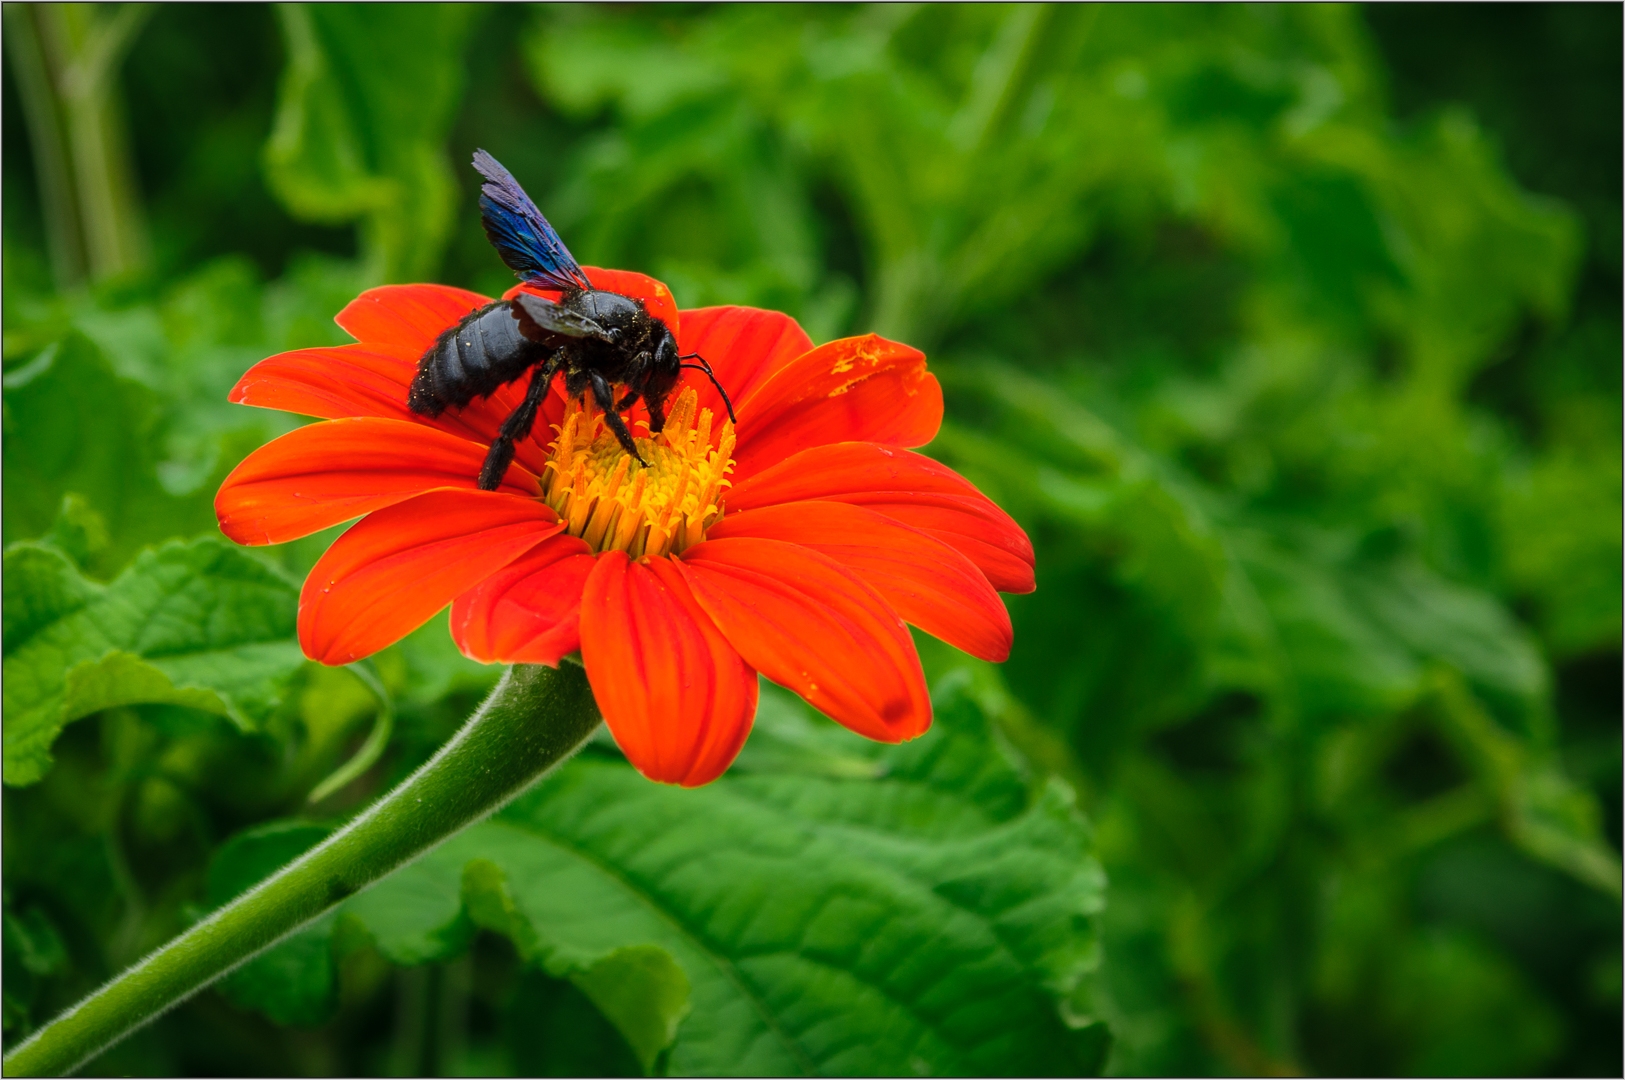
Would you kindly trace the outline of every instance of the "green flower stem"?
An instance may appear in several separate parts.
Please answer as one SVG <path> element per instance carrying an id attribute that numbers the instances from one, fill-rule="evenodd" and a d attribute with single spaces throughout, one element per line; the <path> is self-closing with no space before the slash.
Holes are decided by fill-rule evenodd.
<path id="1" fill-rule="evenodd" d="M 431 760 L 330 838 L 138 963 L 40 1030 L 3 1059 L 5 1076 L 60 1075 L 74 1070 L 124 1036 L 434 845 L 497 809 L 579 748 L 601 720 L 582 668 L 566 662 L 558 670 L 539 666 L 510 667 L 481 708 Z"/>

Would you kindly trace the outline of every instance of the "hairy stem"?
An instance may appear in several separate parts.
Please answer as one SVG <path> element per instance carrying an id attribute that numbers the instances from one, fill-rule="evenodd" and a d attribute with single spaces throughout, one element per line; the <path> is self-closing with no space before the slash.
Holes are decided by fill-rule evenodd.
<path id="1" fill-rule="evenodd" d="M 601 721 L 582 668 L 568 663 L 557 669 L 521 665 L 508 670 L 484 704 L 431 760 L 330 838 L 120 975 L 36 1033 L 3 1059 L 6 1076 L 58 1075 L 72 1071 L 126 1035 L 362 889 L 503 805 L 581 746 Z"/>

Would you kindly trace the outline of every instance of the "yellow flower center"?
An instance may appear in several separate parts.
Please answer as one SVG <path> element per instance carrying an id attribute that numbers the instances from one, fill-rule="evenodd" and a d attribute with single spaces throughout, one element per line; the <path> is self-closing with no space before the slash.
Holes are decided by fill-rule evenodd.
<path id="1" fill-rule="evenodd" d="M 680 552 L 704 538 L 705 530 L 723 516 L 718 501 L 733 467 L 734 424 L 724 421 L 715 447 L 711 443 L 713 415 L 710 409 L 700 409 L 696 424 L 697 394 L 687 387 L 678 396 L 661 434 L 633 440 L 647 468 L 623 450 L 598 409 L 573 400 L 568 407 L 543 474 L 543 498 L 565 523 L 568 532 L 585 540 L 596 551 L 622 550 L 633 556 L 662 556 Z"/>

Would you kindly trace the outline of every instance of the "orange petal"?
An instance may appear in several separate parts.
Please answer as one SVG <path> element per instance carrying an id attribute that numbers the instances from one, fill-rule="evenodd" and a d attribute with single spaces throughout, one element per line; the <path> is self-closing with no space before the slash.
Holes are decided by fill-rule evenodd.
<path id="1" fill-rule="evenodd" d="M 936 436 L 943 414 L 942 392 L 936 378 L 926 371 L 924 354 L 914 348 L 871 335 L 834 341 L 807 352 L 779 370 L 736 407 L 740 419 L 735 477 L 743 479 L 809 447 L 847 441 L 867 441 L 905 447 L 922 445 Z"/>
<path id="2" fill-rule="evenodd" d="M 749 732 L 757 704 L 756 676 L 693 598 L 682 575 L 665 559 L 630 561 L 623 551 L 610 551 L 599 557 L 586 584 L 581 607 L 581 651 L 595 697 L 615 740 L 641 774 L 658 781 L 697 787 L 716 778 L 732 763 Z"/>
<path id="3" fill-rule="evenodd" d="M 955 471 L 919 454 L 871 443 L 847 442 L 812 448 L 739 482 L 726 493 L 726 509 L 730 513 L 779 504 L 818 499 L 865 506 L 934 536 L 965 554 L 1000 592 L 1025 593 L 1035 589 L 1033 550 L 1028 536 L 1012 518 Z"/>
<path id="4" fill-rule="evenodd" d="M 917 736 L 930 727 L 931 707 L 918 655 L 906 627 L 885 601 L 858 577 L 829 558 L 804 547 L 772 539 L 738 538 L 702 542 L 684 553 L 678 562 L 698 601 L 749 664 L 846 727 L 877 741 L 897 742 Z"/>
<path id="5" fill-rule="evenodd" d="M 737 409 L 750 394 L 779 370 L 814 347 L 809 337 L 794 319 L 780 312 L 740 306 L 718 306 L 683 311 L 682 333 L 678 340 L 680 354 L 698 354 L 706 359 Z M 683 384 L 696 389 L 701 407 L 711 408 L 718 417 L 724 415 L 722 400 L 710 380 L 701 372 L 690 370 L 684 373 Z"/>
<path id="6" fill-rule="evenodd" d="M 487 447 L 419 424 L 375 418 L 351 418 L 309 425 L 276 439 L 253 452 L 227 477 L 216 496 L 215 507 L 221 530 L 236 543 L 255 545 L 290 541 L 437 488 L 475 488 Z M 517 465 L 511 465 L 500 490 L 519 495 L 540 496 L 537 477 Z"/>
<path id="7" fill-rule="evenodd" d="M 231 402 L 324 418 L 379 416 L 407 419 L 412 416 L 407 406 L 407 390 L 414 375 L 420 352 L 396 345 L 361 344 L 344 346 L 301 349 L 274 355 L 252 366 L 228 394 Z"/>
<path id="8" fill-rule="evenodd" d="M 673 296 L 665 284 L 649 276 L 631 271 L 605 269 L 594 267 L 582 267 L 595 288 L 642 300 L 649 315 L 662 320 L 675 336 L 679 332 L 680 316 Z M 503 299 L 510 299 L 522 291 L 556 300 L 562 295 L 560 291 L 543 288 L 527 283 L 521 283 L 503 294 Z"/>
<path id="9" fill-rule="evenodd" d="M 579 614 L 583 587 L 596 561 L 587 545 L 577 537 L 559 534 L 539 545 L 459 597 L 452 604 L 450 623 L 452 636 L 465 655 L 484 663 L 538 663 L 556 667 L 561 658 L 580 649 Z"/>
<path id="10" fill-rule="evenodd" d="M 491 298 L 459 288 L 430 284 L 385 285 L 364 291 L 335 317 L 335 322 L 359 342 L 400 346 L 422 355 L 441 333 L 460 322 L 468 313 L 492 302 Z"/>
<path id="11" fill-rule="evenodd" d="M 1001 592 L 1023 594 L 1035 591 L 1034 561 L 1026 534 L 1016 526 L 1013 531 L 1003 522 L 1006 515 L 982 495 L 958 496 L 939 494 L 879 493 L 868 495 L 856 494 L 836 501 L 865 506 L 930 535 L 959 550 L 985 575 L 992 587 Z"/>
<path id="12" fill-rule="evenodd" d="M 322 418 L 377 417 L 406 421 L 444 431 L 486 445 L 494 440 L 502 422 L 521 403 L 526 387 L 524 379 L 511 383 L 459 410 L 449 410 L 433 420 L 410 411 L 406 401 L 421 351 L 398 345 L 359 344 L 346 346 L 304 349 L 278 354 L 256 364 L 239 381 L 228 396 L 232 402 Z M 549 425 L 560 423 L 563 413 L 563 398 L 550 395 L 530 436 L 516 446 L 516 461 L 539 474 L 547 459 L 546 444 L 554 438 Z"/>
<path id="13" fill-rule="evenodd" d="M 995 589 L 967 557 L 941 541 L 867 508 L 834 502 L 814 501 L 780 505 L 729 515 L 708 531 L 709 540 L 752 537 L 790 542 L 821 553 L 850 570 L 883 597 L 903 620 L 978 658 L 1000 663 L 1008 657 L 1013 635 L 1010 618 Z"/>
<path id="14" fill-rule="evenodd" d="M 302 589 L 298 620 L 299 638 L 307 656 L 334 666 L 358 660 L 402 638 L 456 598 L 563 528 L 551 510 L 537 500 L 500 492 L 441 490 L 429 492 L 373 513 L 342 535 L 314 566 Z"/>

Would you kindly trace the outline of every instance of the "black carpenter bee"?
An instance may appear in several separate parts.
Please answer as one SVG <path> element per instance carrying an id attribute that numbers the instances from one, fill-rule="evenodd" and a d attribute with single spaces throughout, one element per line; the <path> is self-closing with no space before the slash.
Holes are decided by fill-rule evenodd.
<path id="1" fill-rule="evenodd" d="M 680 356 L 672 331 L 637 299 L 594 288 L 554 230 L 511 174 L 485 150 L 475 151 L 472 165 L 484 178 L 480 200 L 483 227 L 501 258 L 522 280 L 563 292 L 558 303 L 526 293 L 482 307 L 439 336 L 421 359 L 407 399 L 412 411 L 431 417 L 490 393 L 530 371 L 531 379 L 523 402 L 505 419 L 480 471 L 478 487 L 495 491 L 513 457 L 515 441 L 528 436 L 555 375 L 563 371 L 567 394 L 581 398 L 590 390 L 621 447 L 641 464 L 645 465 L 620 414 L 642 397 L 648 410 L 651 434 L 664 427 L 664 405 L 685 367 L 703 371 L 717 387 L 732 419 L 731 401 L 703 356 Z M 626 394 L 617 401 L 611 387 L 625 386 Z"/>

